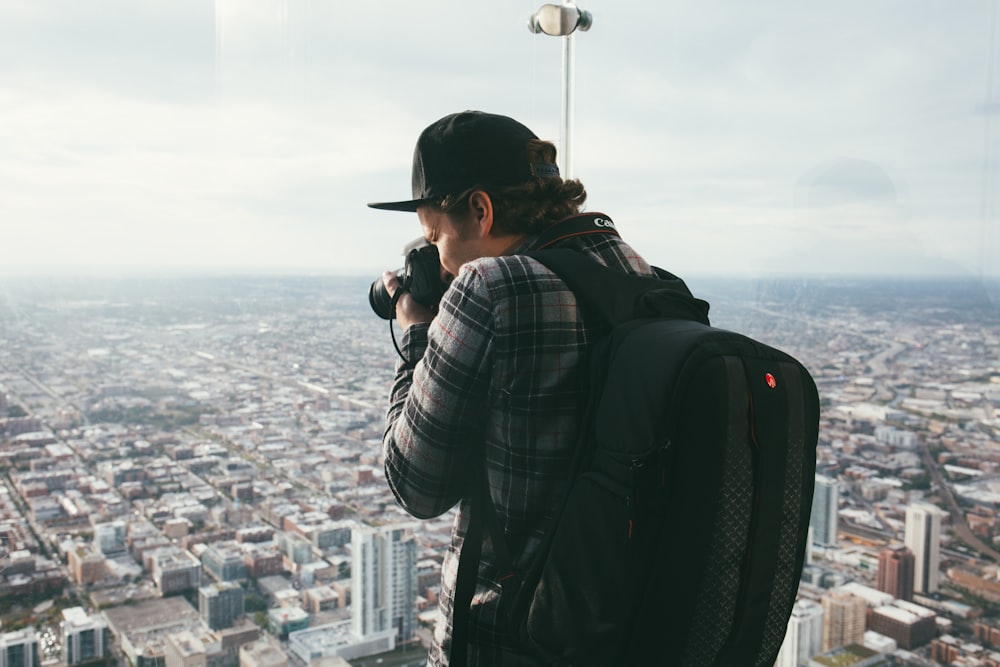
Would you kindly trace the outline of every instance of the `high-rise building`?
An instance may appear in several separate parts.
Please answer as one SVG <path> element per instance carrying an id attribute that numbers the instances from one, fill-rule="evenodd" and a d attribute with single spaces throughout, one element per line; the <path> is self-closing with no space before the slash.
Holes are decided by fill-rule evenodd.
<path id="1" fill-rule="evenodd" d="M 798 667 L 806 663 L 812 657 L 822 653 L 823 609 L 820 604 L 810 600 L 796 600 L 788 623 L 785 638 L 775 663 L 775 667 Z"/>
<path id="2" fill-rule="evenodd" d="M 867 605 L 864 599 L 849 592 L 834 589 L 822 598 L 823 624 L 822 650 L 824 653 L 833 649 L 851 644 L 862 644 L 864 639 Z"/>
<path id="3" fill-rule="evenodd" d="M 363 638 L 368 636 L 393 630 L 397 641 L 406 641 L 410 639 L 415 628 L 416 568 L 417 549 L 414 537 L 407 527 L 386 526 L 378 528 L 356 527 L 352 533 L 352 629 L 356 636 Z"/>
<path id="4" fill-rule="evenodd" d="M 915 559 L 913 552 L 906 546 L 884 548 L 879 556 L 877 578 L 877 590 L 891 594 L 894 598 L 911 601 L 914 589 Z"/>
<path id="5" fill-rule="evenodd" d="M 102 658 L 107 655 L 109 644 L 109 631 L 107 622 L 99 616 L 89 616 L 82 607 L 75 607 L 62 610 L 61 637 L 65 663 L 70 666 Z"/>
<path id="6" fill-rule="evenodd" d="M 159 549 L 148 555 L 151 565 L 152 579 L 160 591 L 161 595 L 165 596 L 188 590 L 195 590 L 200 586 L 202 567 L 200 562 L 186 550 L 173 546 Z"/>
<path id="7" fill-rule="evenodd" d="M 905 517 L 905 528 L 904 543 L 914 554 L 914 592 L 926 594 L 938 591 L 940 559 L 940 539 L 941 523 L 943 512 L 935 506 L 927 503 L 918 503 L 907 507 Z"/>
<path id="8" fill-rule="evenodd" d="M 232 627 L 236 618 L 244 614 L 244 595 L 243 588 L 236 582 L 220 582 L 199 588 L 199 613 L 201 618 L 211 629 L 216 630 Z"/>
<path id="9" fill-rule="evenodd" d="M 247 578 L 247 568 L 244 562 L 242 553 L 238 545 L 234 540 L 224 542 L 218 542 L 207 547 L 201 556 L 201 562 L 204 570 L 211 574 L 217 581 L 232 581 Z"/>
<path id="10" fill-rule="evenodd" d="M 94 527 L 94 545 L 102 554 L 108 555 L 124 553 L 126 549 L 126 527 L 124 521 L 119 520 L 107 523 L 99 524 Z"/>
<path id="11" fill-rule="evenodd" d="M 837 546 L 839 485 L 836 479 L 817 474 L 815 480 L 815 486 L 810 521 L 813 531 L 813 539 L 815 543 L 827 546 Z"/>
<path id="12" fill-rule="evenodd" d="M 103 555 L 92 550 L 86 546 L 81 544 L 75 546 L 68 551 L 67 557 L 69 570 L 75 582 L 82 585 L 97 583 L 103 581 L 105 574 L 105 559 Z"/>
<path id="13" fill-rule="evenodd" d="M 33 627 L 29 627 L 25 629 L 6 633 L 0 633 L 0 667 L 39 667 L 40 663 L 39 656 L 39 643 Z"/>

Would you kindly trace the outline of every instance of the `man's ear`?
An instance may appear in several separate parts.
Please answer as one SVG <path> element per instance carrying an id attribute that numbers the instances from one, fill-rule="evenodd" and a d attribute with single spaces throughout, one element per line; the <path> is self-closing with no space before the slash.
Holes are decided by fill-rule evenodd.
<path id="1" fill-rule="evenodd" d="M 469 197 L 469 213 L 479 230 L 481 238 L 485 238 L 490 235 L 494 221 L 493 216 L 493 205 L 489 194 L 482 190 L 474 190 Z"/>

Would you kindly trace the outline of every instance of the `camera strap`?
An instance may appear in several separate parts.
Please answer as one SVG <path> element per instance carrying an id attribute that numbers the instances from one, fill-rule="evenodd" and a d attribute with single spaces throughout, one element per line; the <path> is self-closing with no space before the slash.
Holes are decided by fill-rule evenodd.
<path id="1" fill-rule="evenodd" d="M 565 239 L 592 234 L 609 234 L 620 238 L 620 235 L 610 217 L 602 213 L 586 213 L 572 216 L 554 224 L 543 231 L 539 236 L 525 251 L 531 251 L 543 249 Z"/>

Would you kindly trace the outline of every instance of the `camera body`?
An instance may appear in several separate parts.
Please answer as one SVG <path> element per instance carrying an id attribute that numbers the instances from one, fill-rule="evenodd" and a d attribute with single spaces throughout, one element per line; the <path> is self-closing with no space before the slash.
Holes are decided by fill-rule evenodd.
<path id="1" fill-rule="evenodd" d="M 405 258 L 405 265 L 395 273 L 401 284 L 400 291 L 407 291 L 418 303 L 435 310 L 448 285 L 441 280 L 441 268 L 437 248 L 426 241 L 424 237 L 419 237 L 405 246 L 402 253 Z M 382 319 L 390 320 L 395 318 L 394 302 L 380 278 L 372 283 L 369 295 L 369 302 L 372 309 Z"/>

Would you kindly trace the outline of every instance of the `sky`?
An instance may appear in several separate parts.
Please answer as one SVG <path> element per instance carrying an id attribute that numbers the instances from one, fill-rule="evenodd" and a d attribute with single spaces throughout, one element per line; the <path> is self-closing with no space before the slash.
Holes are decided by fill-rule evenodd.
<path id="1" fill-rule="evenodd" d="M 514 116 L 545 138 L 561 143 L 562 38 L 531 34 L 526 23 L 542 2 L 278 0 L 0 0 L 0 276 L 178 273 L 272 273 L 373 275 L 401 265 L 400 248 L 421 232 L 414 214 L 368 210 L 366 202 L 409 198 L 410 162 L 416 137 L 431 122 L 454 111 L 477 109 Z M 951 274 L 1000 279 L 1000 0 L 846 0 L 836 3 L 651 0 L 580 0 L 593 17 L 592 29 L 574 34 L 573 173 L 589 190 L 587 209 L 611 215 L 626 240 L 651 262 L 682 275 Z"/>

